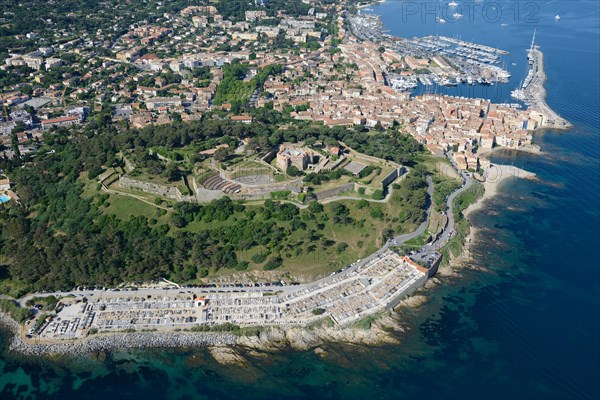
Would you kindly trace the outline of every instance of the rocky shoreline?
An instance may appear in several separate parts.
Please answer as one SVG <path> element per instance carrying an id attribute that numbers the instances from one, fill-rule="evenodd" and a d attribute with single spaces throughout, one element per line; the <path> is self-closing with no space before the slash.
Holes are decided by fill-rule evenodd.
<path id="1" fill-rule="evenodd" d="M 88 338 L 63 342 L 41 343 L 29 343 L 22 340 L 19 334 L 19 325 L 9 316 L 4 313 L 0 313 L 0 324 L 8 328 L 12 334 L 12 338 L 8 347 L 9 351 L 28 356 L 73 355 L 82 355 L 94 352 L 128 348 L 186 348 L 216 346 L 231 346 L 236 344 L 238 337 L 232 334 L 222 333 L 193 333 L 171 332 L 139 332 L 96 335 Z"/>
<path id="2" fill-rule="evenodd" d="M 471 216 L 482 209 L 487 201 L 500 193 L 500 187 L 506 182 L 510 180 L 523 179 L 538 179 L 534 173 L 513 166 L 505 165 L 494 165 L 491 171 L 488 171 L 487 180 L 483 182 L 484 192 L 482 196 L 474 203 L 463 210 L 463 214 L 469 223 L 469 230 L 464 239 L 464 244 L 461 253 L 457 255 L 452 255 L 446 267 L 442 267 L 437 273 L 441 276 L 451 276 L 455 275 L 458 269 L 468 267 L 474 268 L 473 248 L 481 232 L 481 229 L 472 224 Z"/>
<path id="3" fill-rule="evenodd" d="M 369 345 L 400 344 L 398 338 L 393 333 L 401 333 L 405 331 L 395 311 L 391 310 L 373 320 L 369 328 L 349 327 L 344 328 L 323 326 L 310 328 L 302 327 L 272 327 L 258 331 L 253 335 L 238 336 L 230 333 L 176 332 L 141 332 L 106 334 L 98 334 L 88 338 L 59 342 L 26 342 L 21 338 L 19 325 L 8 314 L 0 312 L 0 325 L 7 328 L 12 336 L 8 345 L 8 351 L 25 356 L 80 356 L 96 352 L 122 349 L 165 348 L 207 348 L 216 361 L 225 364 L 244 364 L 245 360 L 237 350 L 244 350 L 254 352 L 271 352 L 289 349 L 301 351 L 310 350 L 329 342 Z M 425 302 L 426 297 L 417 295 L 402 301 L 399 307 L 417 307 Z"/>

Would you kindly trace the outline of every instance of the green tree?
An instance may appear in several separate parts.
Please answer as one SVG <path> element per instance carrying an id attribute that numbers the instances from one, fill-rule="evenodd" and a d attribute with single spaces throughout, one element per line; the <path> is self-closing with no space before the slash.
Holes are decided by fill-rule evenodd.
<path id="1" fill-rule="evenodd" d="M 217 149 L 214 155 L 215 160 L 219 161 L 223 161 L 227 159 L 232 153 L 231 149 L 228 147 L 222 147 L 218 149 Z"/>
<path id="2" fill-rule="evenodd" d="M 169 164 L 166 169 L 164 173 L 164 176 L 171 182 L 180 181 L 182 177 L 182 174 L 180 169 L 174 164 Z"/>
<path id="3" fill-rule="evenodd" d="M 29 85 L 24 85 L 20 90 L 22 93 L 28 96 L 31 96 L 33 93 L 33 88 Z"/>
<path id="4" fill-rule="evenodd" d="M 18 121 L 15 123 L 15 127 L 12 130 L 12 134 L 16 134 L 19 133 L 24 132 L 27 128 L 26 124 L 22 121 Z"/>
<path id="5" fill-rule="evenodd" d="M 373 207 L 369 209 L 369 213 L 372 218 L 378 219 L 382 219 L 384 215 L 381 209 L 381 207 Z"/>
<path id="6" fill-rule="evenodd" d="M 294 176 L 300 176 L 303 174 L 296 166 L 292 165 L 286 169 L 286 173 L 290 176 L 296 177 Z"/>
<path id="7" fill-rule="evenodd" d="M 275 269 L 279 268 L 282 264 L 283 260 L 279 257 L 275 257 L 267 262 L 263 268 L 266 271 Z"/>
<path id="8" fill-rule="evenodd" d="M 308 206 L 308 211 L 313 214 L 316 214 L 322 212 L 324 208 L 322 204 L 321 204 L 316 201 L 311 201 Z"/>
<path id="9" fill-rule="evenodd" d="M 336 252 L 341 254 L 342 253 L 348 248 L 348 244 L 344 242 L 340 242 L 337 246 L 336 248 Z"/>

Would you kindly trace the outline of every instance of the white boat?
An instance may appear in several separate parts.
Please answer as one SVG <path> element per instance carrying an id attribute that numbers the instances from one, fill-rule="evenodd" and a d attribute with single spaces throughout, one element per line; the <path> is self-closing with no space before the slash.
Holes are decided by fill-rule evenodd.
<path id="1" fill-rule="evenodd" d="M 447 78 L 444 78 L 440 80 L 440 84 L 446 86 L 456 86 L 457 84 L 457 82 L 451 79 Z"/>
<path id="2" fill-rule="evenodd" d="M 516 89 L 511 92 L 511 96 L 516 99 L 519 100 L 525 100 L 526 98 L 525 92 L 521 89 Z"/>
<path id="3" fill-rule="evenodd" d="M 438 17 L 436 17 L 436 21 L 439 23 L 446 23 L 446 20 L 442 18 Z"/>
<path id="4" fill-rule="evenodd" d="M 557 14 L 554 18 L 557 22 L 558 21 L 561 19 L 560 15 Z"/>
<path id="5" fill-rule="evenodd" d="M 458 19 L 460 19 L 463 15 L 459 13 L 455 13 L 451 16 L 453 16 L 453 18 Z"/>
<path id="6" fill-rule="evenodd" d="M 453 1 L 449 3 L 448 2 L 448 6 L 454 8 L 458 6 L 458 3 L 457 3 Z"/>

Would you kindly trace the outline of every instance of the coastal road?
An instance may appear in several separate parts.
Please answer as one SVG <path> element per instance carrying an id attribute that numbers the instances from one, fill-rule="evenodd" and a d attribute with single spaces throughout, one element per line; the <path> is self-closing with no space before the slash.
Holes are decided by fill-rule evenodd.
<path id="1" fill-rule="evenodd" d="M 430 213 L 431 207 L 426 210 L 426 215 L 425 219 L 417 229 L 411 233 L 399 235 L 391 239 L 386 243 L 382 249 L 387 250 L 391 246 L 399 246 L 412 239 L 416 238 L 420 236 L 425 232 L 429 222 Z M 427 175 L 428 192 L 428 196 L 431 203 L 433 200 L 433 183 L 431 177 Z"/>
<path id="2" fill-rule="evenodd" d="M 467 190 L 472 186 L 472 179 L 467 172 L 461 171 L 453 160 L 451 151 L 448 156 L 448 158 L 463 180 L 463 186 L 449 195 L 446 201 L 447 207 L 446 211 L 447 219 L 446 227 L 443 233 L 430 247 L 439 248 L 446 244 L 447 241 L 451 238 L 454 233 L 455 224 L 453 211 L 454 201 L 458 196 Z"/>

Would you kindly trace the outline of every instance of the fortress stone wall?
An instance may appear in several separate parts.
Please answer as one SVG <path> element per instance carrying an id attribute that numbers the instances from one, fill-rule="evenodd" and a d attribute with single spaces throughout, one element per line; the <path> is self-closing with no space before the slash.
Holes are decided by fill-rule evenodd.
<path id="1" fill-rule="evenodd" d="M 196 199 L 192 196 L 185 196 L 175 187 L 144 181 L 137 180 L 127 176 L 121 176 L 119 180 L 119 186 L 125 188 L 143 191 L 143 192 L 153 194 L 158 196 L 171 198 L 180 201 L 193 201 Z"/>

